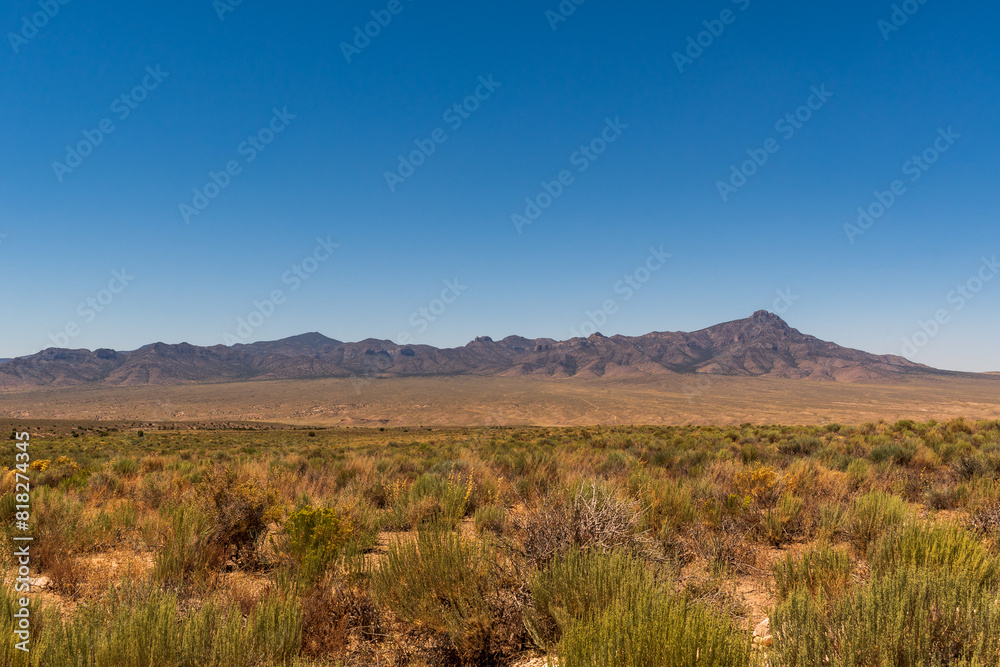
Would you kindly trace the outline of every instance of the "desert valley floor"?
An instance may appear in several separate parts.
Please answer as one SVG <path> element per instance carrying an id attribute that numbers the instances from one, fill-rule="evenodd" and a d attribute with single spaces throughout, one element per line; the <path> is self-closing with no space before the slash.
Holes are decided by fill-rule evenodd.
<path id="1" fill-rule="evenodd" d="M 477 377 L 473 376 L 370 379 L 364 380 L 331 379 L 164 386 L 47 388 L 0 393 L 0 418 L 37 419 L 113 419 L 163 421 L 262 421 L 321 426 L 373 426 L 699 424 L 779 423 L 790 424 L 860 423 L 885 419 L 994 419 L 1000 416 L 1000 376 L 948 377 L 880 385 L 772 378 L 746 378 L 700 375 L 678 375 L 629 380 L 568 378 L 557 379 Z"/>

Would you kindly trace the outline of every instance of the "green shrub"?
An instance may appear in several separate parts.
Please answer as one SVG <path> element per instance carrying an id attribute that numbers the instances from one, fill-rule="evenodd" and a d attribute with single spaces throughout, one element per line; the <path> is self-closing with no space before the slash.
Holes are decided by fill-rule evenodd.
<path id="1" fill-rule="evenodd" d="M 685 527 L 693 524 L 697 517 L 697 512 L 692 499 L 692 489 L 679 481 L 664 481 L 652 486 L 647 495 L 647 511 L 648 523 L 653 533 L 663 539 L 668 539 Z"/>
<path id="2" fill-rule="evenodd" d="M 812 454 L 822 446 L 823 440 L 813 436 L 795 436 L 789 440 L 783 442 L 778 445 L 778 451 L 787 455 L 796 455 L 800 456 Z"/>
<path id="3" fill-rule="evenodd" d="M 0 497 L 0 523 L 4 524 L 8 524 L 13 521 L 17 510 L 16 507 L 17 504 L 15 494 L 11 493 L 7 493 Z"/>
<path id="4" fill-rule="evenodd" d="M 852 491 L 856 491 L 866 482 L 868 475 L 869 467 L 866 461 L 862 459 L 854 459 L 847 465 L 846 472 L 848 479 L 848 483 Z"/>
<path id="5" fill-rule="evenodd" d="M 158 473 L 149 473 L 143 477 L 138 495 L 145 505 L 154 510 L 158 510 L 167 498 L 168 494 L 168 484 L 164 476 Z"/>
<path id="6" fill-rule="evenodd" d="M 785 560 L 776 562 L 773 567 L 778 598 L 779 602 L 788 599 L 797 588 L 804 587 L 813 596 L 820 595 L 829 600 L 835 599 L 846 591 L 851 581 L 853 565 L 848 554 L 835 550 L 826 544 L 804 553 L 800 558 L 794 559 L 791 554 L 787 554 Z"/>
<path id="7" fill-rule="evenodd" d="M 111 466 L 112 470 L 117 476 L 125 478 L 135 476 L 139 471 L 140 465 L 134 458 L 123 458 L 115 461 Z"/>
<path id="8" fill-rule="evenodd" d="M 18 628 L 18 618 L 14 615 L 21 610 L 19 599 L 24 596 L 24 592 L 15 592 L 13 576 L 10 580 L 5 570 L 0 572 L 0 625 L 4 630 L 4 635 L 0 641 L 0 665 L 15 667 L 34 667 L 39 664 L 36 658 L 32 663 L 33 655 L 32 651 L 27 653 L 15 647 L 15 643 L 23 641 L 12 633 Z M 51 624 L 59 621 L 59 613 L 50 608 L 42 608 L 38 595 L 28 596 L 31 637 L 30 650 L 36 652 L 38 636 Z"/>
<path id="9" fill-rule="evenodd" d="M 476 509 L 474 516 L 474 526 L 477 533 L 482 534 L 488 532 L 498 535 L 503 534 L 506 524 L 506 511 L 503 507 L 494 505 L 485 505 Z"/>
<path id="10" fill-rule="evenodd" d="M 558 653 L 560 667 L 686 667 L 696 665 L 700 667 L 726 667 L 749 666 L 751 656 L 750 636 L 713 612 L 651 586 L 633 590 L 622 596 L 608 609 L 595 617 L 570 625 Z"/>
<path id="11" fill-rule="evenodd" d="M 849 529 L 851 540 L 861 554 L 865 554 L 870 544 L 884 533 L 898 525 L 909 515 L 909 509 L 906 503 L 899 497 L 879 491 L 872 491 L 856 498 L 852 505 L 849 523 Z"/>
<path id="12" fill-rule="evenodd" d="M 801 515 L 804 501 L 799 497 L 786 493 L 780 497 L 776 507 L 766 511 L 763 522 L 763 529 L 765 537 L 772 545 L 779 546 L 791 535 L 797 532 L 801 527 Z"/>
<path id="13" fill-rule="evenodd" d="M 824 503 L 819 506 L 818 527 L 818 532 L 820 539 L 832 542 L 842 537 L 848 525 L 848 512 L 843 505 L 837 502 Z"/>
<path id="14" fill-rule="evenodd" d="M 465 517 L 476 510 L 474 490 L 475 486 L 471 476 L 462 476 L 453 469 L 442 485 L 439 492 L 439 500 L 444 520 L 451 526 L 455 527 Z"/>
<path id="15" fill-rule="evenodd" d="M 416 541 L 391 544 L 381 567 L 372 573 L 372 589 L 376 599 L 388 607 L 401 619 L 447 637 L 464 663 L 473 664 L 488 657 L 503 640 L 499 635 L 507 630 L 498 621 L 495 604 L 499 583 L 495 555 L 481 544 L 439 527 L 427 527 L 420 530 Z"/>
<path id="16" fill-rule="evenodd" d="M 294 512 L 285 523 L 281 532 L 272 542 L 278 555 L 291 564 L 302 576 L 307 581 L 314 581 L 320 578 L 337 558 L 354 531 L 349 519 L 332 509 L 318 509 L 308 506 Z"/>
<path id="17" fill-rule="evenodd" d="M 1000 583 L 1000 563 L 997 558 L 989 553 L 975 536 L 959 526 L 913 523 L 885 535 L 877 542 L 869 555 L 869 564 L 876 575 L 883 575 L 902 568 L 917 568 L 952 572 L 963 577 L 972 585 L 995 586 Z"/>
<path id="18" fill-rule="evenodd" d="M 413 483 L 406 494 L 397 496 L 395 515 L 406 514 L 405 520 L 391 520 L 391 524 L 399 524 L 398 527 L 404 529 L 410 526 L 428 522 L 445 522 L 453 528 L 466 516 L 475 510 L 474 485 L 472 479 L 459 473 L 453 467 L 446 478 L 438 474 L 426 473 L 420 475 Z"/>
<path id="19" fill-rule="evenodd" d="M 622 552 L 583 552 L 574 549 L 555 559 L 543 570 L 534 574 L 530 580 L 531 604 L 525 612 L 525 624 L 533 640 L 541 649 L 550 648 L 558 641 L 571 623 L 592 618 L 604 612 L 628 589 L 652 585 L 642 562 Z"/>
<path id="20" fill-rule="evenodd" d="M 916 455 L 919 447 L 923 444 L 921 440 L 915 438 L 907 437 L 901 442 L 892 442 L 875 446 L 871 450 L 869 458 L 876 463 L 891 463 L 896 465 L 905 466 L 910 464 Z"/>
<path id="21" fill-rule="evenodd" d="M 416 542 L 398 542 L 390 546 L 381 567 L 372 574 L 372 588 L 377 598 L 399 617 L 447 636 L 463 658 L 474 658 L 483 654 L 488 646 L 491 611 L 489 602 L 492 556 L 481 546 L 449 531 L 433 528 L 424 528 L 419 531 Z"/>
<path id="22" fill-rule="evenodd" d="M 40 627 L 33 627 L 31 652 L 1 664 L 37 667 L 87 665 L 95 667 L 254 667 L 291 666 L 299 652 L 302 620 L 298 599 L 288 591 L 271 593 L 245 618 L 237 606 L 209 600 L 199 608 L 181 615 L 175 595 L 154 589 L 131 589 L 126 582 L 103 602 L 82 608 L 69 619 L 60 622 L 57 614 L 42 614 L 45 621 Z M 0 616 L 4 615 L 5 601 L 0 593 Z M 6 641 L 0 644 L 0 658 L 4 655 Z"/>
<path id="23" fill-rule="evenodd" d="M 761 457 L 761 452 L 760 448 L 750 443 L 742 444 L 740 451 L 740 460 L 745 465 L 759 461 Z M 665 457 L 669 453 L 665 452 L 661 455 Z"/>
<path id="24" fill-rule="evenodd" d="M 961 574 L 905 568 L 875 579 L 838 601 L 830 611 L 824 610 L 822 600 L 813 597 L 803 588 L 798 589 L 771 614 L 772 628 L 776 639 L 772 662 L 776 667 L 814 667 L 860 665 L 884 667 L 913 667 L 955 665 L 996 665 L 1000 647 L 1000 607 L 995 590 L 972 584 Z"/>
<path id="25" fill-rule="evenodd" d="M 72 595 L 76 593 L 84 574 L 77 565 L 76 556 L 94 550 L 99 544 L 101 533 L 87 517 L 84 505 L 75 493 L 69 493 L 49 487 L 37 487 L 33 496 L 34 540 L 32 547 L 32 566 L 39 568 L 52 580 L 54 588 L 65 594 Z"/>
<path id="26" fill-rule="evenodd" d="M 125 489 L 125 485 L 119 477 L 108 471 L 101 470 L 89 476 L 87 480 L 87 485 L 94 493 L 112 496 L 119 496 L 123 495 Z"/>
<path id="27" fill-rule="evenodd" d="M 219 559 L 219 552 L 209 547 L 210 524 L 207 515 L 188 505 L 166 510 L 170 520 L 170 525 L 165 535 L 161 536 L 163 543 L 154 560 L 154 579 L 166 586 L 180 590 L 205 578 L 210 567 L 216 565 Z"/>
<path id="28" fill-rule="evenodd" d="M 798 586 L 769 614 L 771 631 L 776 638 L 774 649 L 769 656 L 769 664 L 773 667 L 827 667 L 844 665 L 842 661 L 835 661 L 833 633 L 823 608 L 826 602 L 823 598 L 818 599 L 804 586 Z M 879 663 L 859 663 L 876 665 Z"/>

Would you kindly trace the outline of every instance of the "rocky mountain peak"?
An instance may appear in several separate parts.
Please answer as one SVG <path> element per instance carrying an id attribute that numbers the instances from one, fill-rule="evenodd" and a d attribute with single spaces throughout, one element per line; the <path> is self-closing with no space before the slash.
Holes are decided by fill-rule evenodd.
<path id="1" fill-rule="evenodd" d="M 0 390 L 33 387 L 53 387 L 92 384 L 119 386 L 150 384 L 211 383 L 283 379 L 446 376 L 637 377 L 676 374 L 689 374 L 792 378 L 852 382 L 900 382 L 911 376 L 945 373 L 892 355 L 876 355 L 843 347 L 799 332 L 774 313 L 761 309 L 749 317 L 712 326 L 695 332 L 659 332 L 637 337 L 593 335 L 564 341 L 508 336 L 498 343 L 488 336 L 480 336 L 463 347 L 441 349 L 425 345 L 398 346 L 391 341 L 370 339 L 346 344 L 314 332 L 276 341 L 209 347 L 157 343 L 129 352 L 52 349 L 0 364 Z"/>

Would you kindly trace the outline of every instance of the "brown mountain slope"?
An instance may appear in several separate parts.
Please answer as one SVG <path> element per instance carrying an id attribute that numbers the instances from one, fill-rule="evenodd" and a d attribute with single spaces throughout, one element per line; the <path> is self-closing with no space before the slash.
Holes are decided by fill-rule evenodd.
<path id="1" fill-rule="evenodd" d="M 413 377 L 458 375 L 555 378 L 572 377 L 657 377 L 689 374 L 824 380 L 857 383 L 885 383 L 925 376 L 958 375 L 923 366 L 893 355 L 880 356 L 843 347 L 798 332 L 773 313 L 759 311 L 749 318 L 724 323 L 692 333 L 660 332 L 637 337 L 595 335 L 563 341 L 512 336 L 496 341 L 484 336 L 460 348 L 440 349 L 423 345 L 400 346 L 390 341 L 370 339 L 348 344 L 313 333 L 280 340 L 243 345 L 203 347 L 157 343 L 129 352 L 50 349 L 0 365 L 0 389 L 26 389 L 42 387 L 167 385 L 291 379 Z"/>

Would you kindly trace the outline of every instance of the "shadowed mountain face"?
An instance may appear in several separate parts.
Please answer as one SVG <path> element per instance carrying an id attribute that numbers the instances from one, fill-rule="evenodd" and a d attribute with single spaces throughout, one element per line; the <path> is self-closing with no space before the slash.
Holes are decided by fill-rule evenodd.
<path id="1" fill-rule="evenodd" d="M 370 339 L 348 344 L 313 333 L 271 342 L 209 347 L 155 343 L 130 352 L 52 349 L 0 364 L 0 389 L 73 386 L 88 384 L 107 386 L 164 385 L 260 380 L 353 377 L 362 378 L 449 375 L 569 377 L 617 377 L 698 374 L 755 377 L 805 378 L 840 382 L 879 383 L 902 381 L 911 377 L 948 374 L 892 355 L 878 356 L 819 340 L 789 327 L 779 316 L 760 310 L 750 318 L 729 322 L 691 333 L 675 332 L 652 333 L 638 337 L 595 335 L 563 341 L 509 337 L 497 342 L 484 336 L 460 348 L 442 349 L 421 345 L 398 346 L 390 341 Z"/>

